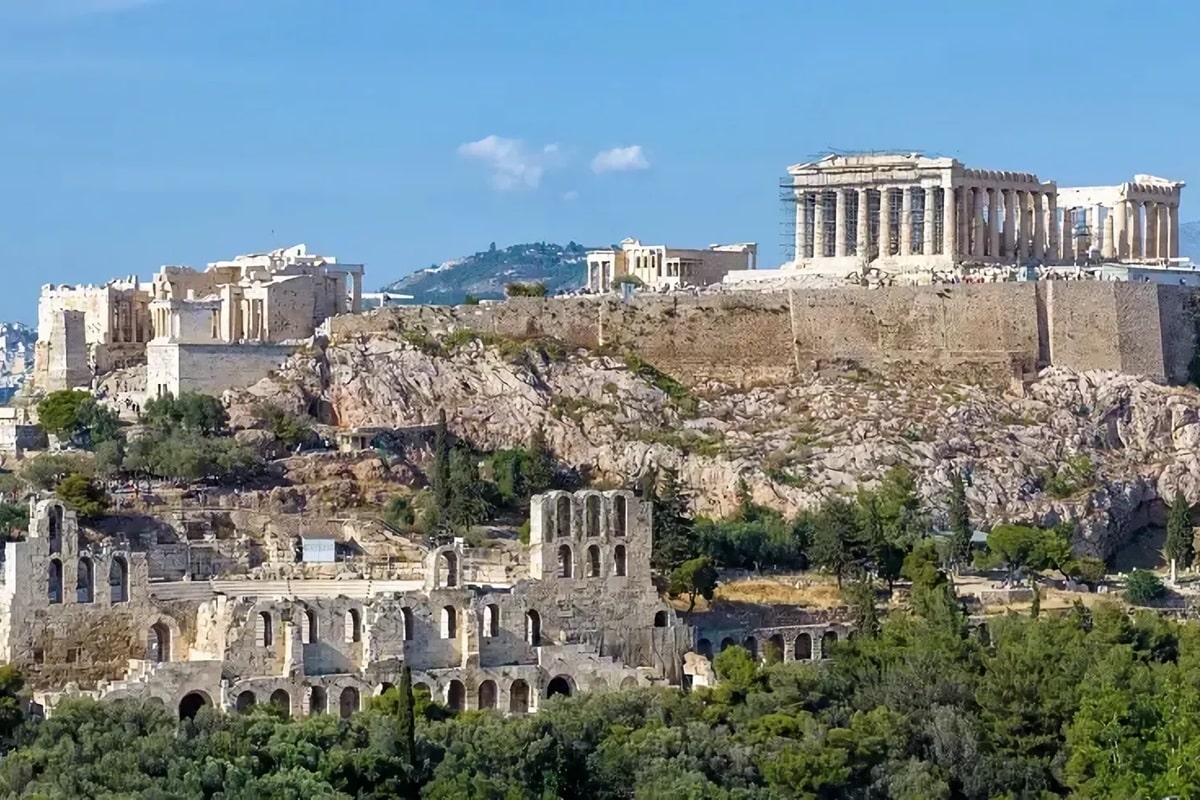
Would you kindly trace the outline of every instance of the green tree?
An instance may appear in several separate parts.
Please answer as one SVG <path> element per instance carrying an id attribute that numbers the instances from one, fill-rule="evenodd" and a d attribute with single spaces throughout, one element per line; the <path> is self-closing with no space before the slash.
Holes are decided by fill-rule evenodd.
<path id="1" fill-rule="evenodd" d="M 1041 601 L 1041 593 L 1040 586 L 1035 576 L 1031 575 L 1029 579 L 1029 583 L 1032 594 L 1030 612 L 1030 616 L 1035 619 L 1040 615 Z"/>
<path id="2" fill-rule="evenodd" d="M 679 481 L 677 469 L 665 467 L 659 475 L 659 484 L 650 498 L 654 506 L 652 521 L 652 566 L 661 573 L 668 574 L 693 556 L 691 505 L 690 496 Z"/>
<path id="3" fill-rule="evenodd" d="M 948 518 L 950 537 L 950 555 L 951 563 L 954 567 L 969 562 L 971 548 L 972 530 L 964 482 L 960 473 L 956 470 L 951 473 L 951 488 L 948 505 Z"/>
<path id="4" fill-rule="evenodd" d="M 398 711 L 399 735 L 402 756 L 406 765 L 411 769 L 416 769 L 416 724 L 411 669 L 406 662 L 402 668 L 398 692 L 400 704 Z"/>
<path id="5" fill-rule="evenodd" d="M 479 476 L 477 456 L 462 442 L 452 449 L 449 460 L 449 471 L 447 483 L 449 500 L 445 513 L 448 520 L 460 529 L 466 528 L 484 521 L 492 510 L 485 494 L 485 487 Z"/>
<path id="6" fill-rule="evenodd" d="M 317 440 L 317 433 L 306 420 L 273 404 L 267 403 L 259 403 L 254 407 L 253 415 L 257 420 L 266 424 L 277 439 L 289 449 L 312 444 Z M 210 425 L 216 420 L 209 420 Z"/>
<path id="7" fill-rule="evenodd" d="M 687 614 L 690 618 L 698 597 L 702 597 L 707 601 L 711 601 L 717 586 L 717 572 L 707 555 L 687 560 L 670 574 L 668 593 L 675 597 L 687 596 L 688 602 Z"/>
<path id="8" fill-rule="evenodd" d="M 150 400 L 142 410 L 143 422 L 163 432 L 176 430 L 181 428 L 205 436 L 212 436 L 225 430 L 228 424 L 228 414 L 219 399 L 202 393 L 190 392 L 183 392 L 177 397 L 169 394 Z"/>
<path id="9" fill-rule="evenodd" d="M 71 473 L 63 478 L 55 488 L 55 494 L 83 520 L 93 520 L 102 516 L 109 506 L 107 493 L 88 476 L 80 473 Z"/>
<path id="10" fill-rule="evenodd" d="M 1145 605 L 1151 603 L 1165 595 L 1166 588 L 1161 579 L 1152 571 L 1140 569 L 1134 569 L 1127 575 L 1125 583 L 1126 587 L 1125 594 L 1127 600 L 1131 603 L 1138 605 Z"/>
<path id="11" fill-rule="evenodd" d="M 37 404 L 38 423 L 44 430 L 61 438 L 73 437 L 80 425 L 80 412 L 84 404 L 93 398 L 88 392 L 76 390 L 61 390 L 50 393 Z"/>
<path id="12" fill-rule="evenodd" d="M 835 574 L 839 588 L 847 575 L 862 568 L 867 556 L 867 546 L 860 534 L 855 508 L 852 504 L 841 498 L 831 497 L 822 504 L 815 520 L 811 553 L 814 563 Z"/>
<path id="13" fill-rule="evenodd" d="M 878 634 L 880 625 L 878 609 L 877 610 L 875 587 L 872 580 L 855 580 L 843 588 L 843 597 L 850 608 L 852 619 L 856 629 L 864 636 L 873 637 Z"/>
<path id="14" fill-rule="evenodd" d="M 529 443 L 529 455 L 528 470 L 525 477 L 528 490 L 530 494 L 538 494 L 552 489 L 555 484 L 555 457 L 548 444 L 543 425 L 539 424 L 532 432 Z"/>
<path id="15" fill-rule="evenodd" d="M 448 512 L 451 501 L 450 469 L 451 446 L 447 425 L 445 409 L 439 409 L 437 422 L 435 427 L 433 449 L 433 465 L 429 483 L 433 491 L 435 505 L 439 512 L 444 513 Z"/>
<path id="16" fill-rule="evenodd" d="M 1167 558 L 1174 561 L 1179 569 L 1186 569 L 1191 566 L 1194 558 L 1193 545 L 1193 529 L 1191 519 L 1191 506 L 1181 490 L 1176 490 L 1170 505 L 1168 513 L 1165 549 Z"/>
<path id="17" fill-rule="evenodd" d="M 1027 569 L 1042 569 L 1045 565 L 1045 547 L 1046 535 L 1044 531 L 1034 527 L 1015 525 L 998 525 L 988 534 L 986 558 L 982 562 L 985 566 L 995 564 L 1003 567 L 1006 572 L 1006 581 L 1010 583 L 1017 574 Z"/>

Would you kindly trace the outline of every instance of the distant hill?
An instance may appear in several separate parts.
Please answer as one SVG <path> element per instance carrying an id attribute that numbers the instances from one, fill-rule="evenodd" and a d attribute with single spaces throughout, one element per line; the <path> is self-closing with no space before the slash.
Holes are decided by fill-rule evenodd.
<path id="1" fill-rule="evenodd" d="M 426 304 L 459 304 L 469 293 L 481 299 L 502 298 L 505 283 L 542 281 L 551 293 L 581 288 L 585 283 L 586 255 L 587 248 L 572 241 L 565 245 L 544 242 L 519 244 L 500 249 L 493 243 L 490 248 L 466 257 L 444 262 L 412 273 L 384 287 L 380 290 L 413 295 L 414 302 Z"/>
<path id="2" fill-rule="evenodd" d="M 1189 258 L 1200 264 L 1200 221 L 1193 221 L 1180 224 L 1179 236 L 1180 256 Z"/>

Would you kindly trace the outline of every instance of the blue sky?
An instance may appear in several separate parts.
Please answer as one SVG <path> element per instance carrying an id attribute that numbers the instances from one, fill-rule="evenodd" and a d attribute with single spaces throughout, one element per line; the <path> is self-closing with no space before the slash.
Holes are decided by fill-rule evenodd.
<path id="1" fill-rule="evenodd" d="M 40 284 L 94 282 L 135 273 L 147 278 L 163 263 L 193 264 L 303 241 L 319 251 L 366 264 L 371 289 L 425 265 L 498 244 L 537 240 L 604 244 L 629 236 L 684 246 L 749 240 L 760 241 L 763 267 L 781 259 L 777 182 L 787 166 L 834 148 L 912 150 L 957 157 L 977 167 L 1033 171 L 1062 185 L 1118 183 L 1138 171 L 1200 182 L 1200 151 L 1193 145 L 1200 87 L 1196 38 L 1200 7 L 1177 0 L 1150 2 L 802 2 L 778 0 L 546 0 L 427 2 L 408 0 L 0 0 L 0 178 L 0 242 L 8 265 L 0 318 L 33 321 Z M 1184 220 L 1200 215 L 1185 189 Z"/>

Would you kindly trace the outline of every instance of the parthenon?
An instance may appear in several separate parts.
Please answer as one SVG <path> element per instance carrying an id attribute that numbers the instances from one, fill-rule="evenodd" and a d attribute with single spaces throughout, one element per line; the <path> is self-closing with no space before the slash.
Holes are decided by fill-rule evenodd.
<path id="1" fill-rule="evenodd" d="M 1072 262 L 1093 253 L 1105 258 L 1165 259 L 1178 257 L 1178 206 L 1183 183 L 1141 175 L 1121 186 L 1063 190 L 1031 173 L 968 168 L 954 158 L 929 158 L 916 154 L 829 155 L 817 161 L 789 167 L 786 185 L 795 201 L 794 268 L 849 274 L 871 265 L 903 271 L 912 268 L 949 268 L 961 263 L 1012 264 Z"/>

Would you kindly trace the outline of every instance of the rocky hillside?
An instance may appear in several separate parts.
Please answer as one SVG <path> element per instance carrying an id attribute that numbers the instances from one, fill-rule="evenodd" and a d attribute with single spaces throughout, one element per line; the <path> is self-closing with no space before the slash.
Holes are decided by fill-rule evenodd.
<path id="1" fill-rule="evenodd" d="M 1081 520 L 1081 550 L 1108 556 L 1162 515 L 1160 499 L 1181 488 L 1194 500 L 1200 497 L 1200 395 L 1190 389 L 1165 388 L 1122 375 L 1048 370 L 1022 392 L 1006 394 L 944 376 L 879 375 L 848 365 L 787 383 L 741 391 L 713 383 L 684 388 L 645 363 L 583 351 L 565 354 L 554 346 L 530 349 L 514 342 L 457 336 L 453 341 L 421 341 L 397 332 L 330 342 L 292 359 L 281 372 L 230 399 L 244 407 L 262 397 L 300 413 L 320 407 L 325 421 L 346 426 L 414 427 L 433 424 L 440 408 L 446 408 L 454 431 L 484 449 L 521 445 L 540 421 L 556 454 L 573 466 L 588 466 L 597 478 L 621 483 L 652 465 L 673 465 L 696 492 L 701 512 L 718 516 L 732 510 L 737 476 L 746 476 L 756 500 L 788 512 L 812 505 L 828 492 L 852 492 L 901 462 L 919 470 L 921 488 L 935 507 L 943 503 L 952 471 L 964 473 L 977 524 L 982 527 L 999 520 Z"/>
<path id="2" fill-rule="evenodd" d="M 419 270 L 384 287 L 380 291 L 414 295 L 414 303 L 435 304 L 461 304 L 469 293 L 483 300 L 503 297 L 505 283 L 542 281 L 552 293 L 582 287 L 585 276 L 586 248 L 574 242 L 563 245 L 543 242 L 513 245 L 499 250 L 493 242 L 489 249 L 472 255 Z"/>

